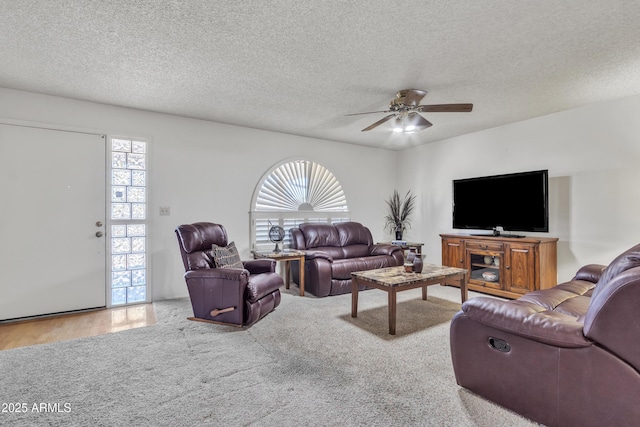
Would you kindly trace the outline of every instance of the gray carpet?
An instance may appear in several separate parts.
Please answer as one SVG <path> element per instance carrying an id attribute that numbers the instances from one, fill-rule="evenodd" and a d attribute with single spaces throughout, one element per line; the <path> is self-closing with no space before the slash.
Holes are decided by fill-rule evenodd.
<path id="1" fill-rule="evenodd" d="M 361 292 L 358 319 L 350 318 L 351 295 L 322 298 L 297 296 L 297 289 L 284 290 L 281 305 L 260 322 L 246 329 L 188 321 L 192 313 L 188 298 L 154 303 L 158 325 L 106 335 L 0 352 L 0 404 L 26 403 L 27 413 L 0 412 L 0 425 L 157 426 L 239 425 L 266 426 L 531 426 L 535 424 L 457 386 L 450 360 L 448 332 L 450 319 L 460 306 L 458 289 L 433 286 L 429 288 L 429 301 L 421 301 L 419 289 L 398 294 L 397 336 L 388 335 L 386 293 L 376 290 Z"/>

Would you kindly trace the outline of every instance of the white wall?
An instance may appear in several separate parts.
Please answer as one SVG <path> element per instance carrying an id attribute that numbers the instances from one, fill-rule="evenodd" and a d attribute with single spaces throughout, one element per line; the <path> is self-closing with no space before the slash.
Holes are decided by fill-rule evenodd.
<path id="1" fill-rule="evenodd" d="M 425 242 L 426 262 L 437 262 L 441 261 L 440 233 L 465 231 L 452 229 L 452 179 L 471 177 L 541 169 L 549 169 L 550 233 L 527 233 L 531 235 L 558 237 L 558 277 L 561 282 L 570 279 L 579 267 L 588 263 L 608 264 L 617 254 L 640 242 L 640 99 L 639 95 L 618 100 L 591 105 L 404 150 L 399 155 L 399 188 L 410 188 L 417 194 L 419 208 L 408 237 Z M 496 191 L 488 191 L 487 202 L 501 195 Z"/>
<path id="2" fill-rule="evenodd" d="M 238 127 L 210 122 L 0 88 L 0 117 L 65 127 L 81 128 L 150 139 L 149 177 L 151 285 L 154 300 L 186 295 L 182 268 L 173 229 L 181 223 L 210 220 L 224 224 L 245 257 L 249 256 L 249 209 L 252 195 L 259 178 L 275 164 L 285 159 L 301 157 L 317 161 L 332 171 L 342 184 L 354 219 L 369 226 L 376 240 L 389 238 L 384 232 L 385 200 L 396 187 L 402 192 L 412 189 L 418 197 L 418 208 L 406 238 L 425 242 L 426 262 L 441 262 L 439 233 L 456 231 L 451 229 L 451 183 L 452 179 L 538 169 L 550 169 L 550 232 L 538 235 L 559 237 L 559 280 L 568 280 L 579 266 L 592 262 L 607 263 L 621 251 L 640 242 L 640 170 L 637 166 L 640 155 L 640 96 L 584 107 L 396 152 Z M 171 216 L 159 216 L 158 206 L 170 206 Z M 496 192 L 487 197 L 500 197 Z"/>
<path id="3" fill-rule="evenodd" d="M 182 276 L 184 272 L 173 231 L 178 224 L 200 221 L 211 221 L 223 224 L 245 258 L 249 258 L 249 210 L 254 189 L 265 172 L 281 160 L 299 157 L 316 161 L 329 169 L 342 184 L 353 219 L 368 225 L 377 241 L 387 237 L 384 232 L 385 199 L 393 190 L 396 177 L 396 152 L 258 130 L 204 121 L 0 88 L 0 118 L 34 122 L 60 127 L 84 128 L 111 134 L 149 138 L 149 248 L 151 267 L 151 287 L 154 300 L 184 296 L 188 294 Z M 159 206 L 170 206 L 171 216 L 159 216 Z M 46 177 L 24 177 L 41 180 Z"/>

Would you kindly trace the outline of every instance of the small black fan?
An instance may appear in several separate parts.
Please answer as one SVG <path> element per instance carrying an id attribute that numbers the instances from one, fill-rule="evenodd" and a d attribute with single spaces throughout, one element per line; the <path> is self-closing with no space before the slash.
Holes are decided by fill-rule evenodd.
<path id="1" fill-rule="evenodd" d="M 275 248 L 273 252 L 278 253 L 281 251 L 278 245 L 284 240 L 285 235 L 285 231 L 282 227 L 275 225 L 277 226 L 271 226 L 269 230 L 269 239 L 275 244 Z M 270 220 L 269 222 L 270 226 L 271 224 Z"/>

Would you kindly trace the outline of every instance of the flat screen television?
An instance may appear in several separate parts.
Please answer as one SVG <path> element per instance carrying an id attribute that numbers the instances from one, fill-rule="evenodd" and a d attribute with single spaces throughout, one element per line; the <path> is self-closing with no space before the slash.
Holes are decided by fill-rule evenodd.
<path id="1" fill-rule="evenodd" d="M 507 231 L 548 232 L 548 170 L 535 171 L 453 180 L 453 229 L 493 230 L 495 235 L 499 235 L 498 226 Z"/>

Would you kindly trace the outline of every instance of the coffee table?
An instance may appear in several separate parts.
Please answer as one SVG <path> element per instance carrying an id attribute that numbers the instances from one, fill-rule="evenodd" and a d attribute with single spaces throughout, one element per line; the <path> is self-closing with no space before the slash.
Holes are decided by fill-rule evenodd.
<path id="1" fill-rule="evenodd" d="M 468 297 L 466 278 L 467 270 L 453 267 L 431 264 L 424 264 L 422 273 L 407 273 L 402 266 L 363 271 L 352 273 L 352 310 L 351 317 L 356 318 L 358 305 L 359 285 L 371 287 L 388 292 L 389 334 L 396 335 L 396 292 L 422 287 L 422 300 L 427 300 L 427 286 L 458 278 L 460 281 L 461 299 L 463 303 Z"/>
<path id="2" fill-rule="evenodd" d="M 299 281 L 298 285 L 300 290 L 300 296 L 304 296 L 304 275 L 305 253 L 300 251 L 286 249 L 278 252 L 268 251 L 252 251 L 254 259 L 267 258 L 285 262 L 285 283 L 286 289 L 290 289 L 291 275 L 290 261 L 299 260 Z"/>

